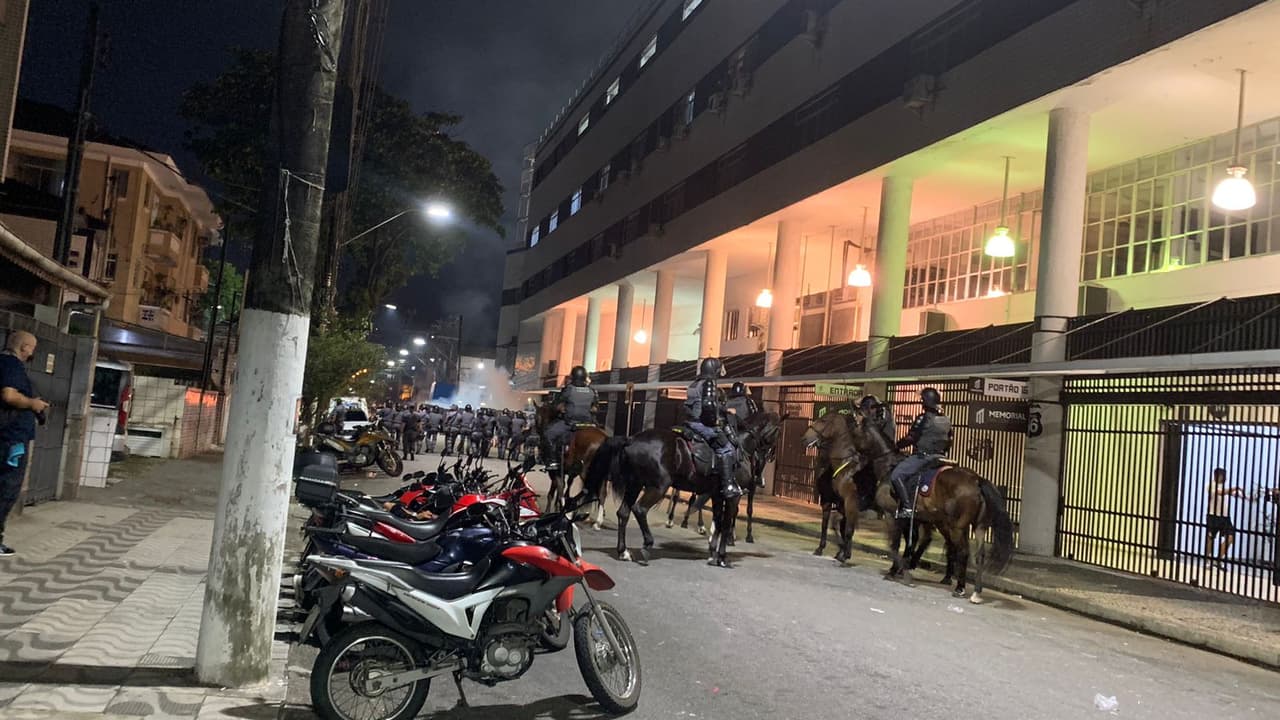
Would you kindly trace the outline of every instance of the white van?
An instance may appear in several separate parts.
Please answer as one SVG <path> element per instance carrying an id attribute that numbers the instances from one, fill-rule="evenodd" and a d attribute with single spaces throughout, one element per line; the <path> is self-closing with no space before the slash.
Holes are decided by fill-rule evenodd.
<path id="1" fill-rule="evenodd" d="M 103 416 L 114 415 L 114 437 L 112 445 L 111 454 L 113 460 L 127 457 L 129 451 L 125 442 L 128 419 L 133 394 L 132 381 L 132 364 L 99 358 L 95 367 L 93 386 L 90 399 L 91 413 L 95 416 Z"/>

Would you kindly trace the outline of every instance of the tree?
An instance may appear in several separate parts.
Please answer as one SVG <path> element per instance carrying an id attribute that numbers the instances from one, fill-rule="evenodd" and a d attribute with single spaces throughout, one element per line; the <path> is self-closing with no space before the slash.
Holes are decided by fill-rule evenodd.
<path id="1" fill-rule="evenodd" d="M 385 359 L 384 347 L 366 341 L 370 328 L 366 321 L 340 317 L 325 325 L 313 324 L 309 338 L 303 387 L 303 407 L 309 409 L 315 407 L 321 412 L 327 409 L 329 400 L 342 394 L 357 373 L 365 369 L 371 374 L 378 371 Z"/>
<path id="2" fill-rule="evenodd" d="M 352 194 L 355 233 L 432 198 L 446 199 L 460 218 L 501 233 L 502 187 L 486 158 L 448 134 L 462 120 L 459 116 L 440 113 L 415 113 L 408 103 L 376 87 L 370 107 L 369 124 L 363 150 L 360 179 Z M 230 225 L 258 202 L 274 78 L 274 60 L 271 52 L 238 49 L 230 67 L 211 82 L 194 85 L 184 93 L 179 113 L 189 124 L 186 143 L 209 176 L 225 187 L 224 198 L 219 207 Z M 342 307 L 356 315 L 365 315 L 416 275 L 434 275 L 459 250 L 465 233 L 458 227 L 443 228 L 431 225 L 412 213 L 343 247 L 351 280 L 343 297 Z"/>
<path id="3" fill-rule="evenodd" d="M 220 295 L 215 297 L 214 290 L 218 273 L 219 260 L 207 258 L 202 262 L 209 272 L 210 284 L 208 289 L 197 302 L 197 316 L 204 327 L 211 332 L 212 309 L 219 304 L 222 309 L 218 311 L 218 321 L 222 322 L 232 317 L 238 311 L 239 303 L 244 299 L 244 277 L 232 263 L 223 263 L 225 267 Z"/>

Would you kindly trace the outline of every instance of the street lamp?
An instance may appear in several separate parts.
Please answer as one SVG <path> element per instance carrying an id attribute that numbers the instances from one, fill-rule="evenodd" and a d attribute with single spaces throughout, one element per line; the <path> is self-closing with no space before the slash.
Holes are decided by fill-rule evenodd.
<path id="1" fill-rule="evenodd" d="M 385 365 L 389 368 L 391 368 L 395 366 L 395 362 L 391 360 L 387 360 Z"/>
<path id="2" fill-rule="evenodd" d="M 397 310 L 398 308 L 396 305 L 387 303 L 383 305 L 384 308 L 393 312 Z"/>
<path id="3" fill-rule="evenodd" d="M 443 222 L 453 219 L 453 212 L 449 205 L 439 201 L 432 201 L 423 206 L 406 209 L 354 235 L 339 245 L 344 247 L 364 236 L 379 229 L 393 221 L 405 215 L 415 211 L 421 211 L 431 220 Z"/>
<path id="4" fill-rule="evenodd" d="M 481 370 L 483 370 L 486 364 L 482 361 L 476 364 L 476 369 Z"/>
<path id="5" fill-rule="evenodd" d="M 453 213 L 451 208 L 446 204 L 439 202 L 430 202 L 426 208 L 426 214 L 431 218 L 437 220 L 448 220 L 452 219 Z"/>
<path id="6" fill-rule="evenodd" d="M 412 339 L 412 343 L 416 346 L 421 347 L 426 345 L 427 340 L 421 337 L 416 337 Z"/>
<path id="7" fill-rule="evenodd" d="M 401 348 L 399 351 L 399 355 L 403 357 L 407 357 L 409 355 L 409 351 L 407 349 Z"/>

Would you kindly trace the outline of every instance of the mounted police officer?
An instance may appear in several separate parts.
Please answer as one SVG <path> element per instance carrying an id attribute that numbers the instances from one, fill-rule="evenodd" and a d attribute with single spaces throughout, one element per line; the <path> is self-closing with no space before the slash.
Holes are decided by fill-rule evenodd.
<path id="1" fill-rule="evenodd" d="M 868 427 L 879 431 L 890 445 L 895 445 L 897 441 L 897 432 L 895 420 L 887 410 L 887 406 L 874 395 L 865 395 L 858 404 L 860 409 L 866 419 Z"/>
<path id="2" fill-rule="evenodd" d="M 700 363 L 698 379 L 689 386 L 684 406 L 686 426 L 706 441 L 721 459 L 721 493 L 727 499 L 735 499 L 743 494 L 735 479 L 735 446 L 730 440 L 721 421 L 722 409 L 716 379 L 723 374 L 723 368 L 718 358 L 706 358 Z"/>
<path id="3" fill-rule="evenodd" d="M 584 366 L 575 366 L 571 371 L 568 384 L 563 387 L 552 401 L 557 418 L 545 429 L 546 436 L 545 440 L 550 451 L 550 457 L 546 463 L 548 471 L 558 470 L 566 448 L 577 425 L 593 425 L 598 403 L 598 393 L 587 384 L 588 376 Z"/>
<path id="4" fill-rule="evenodd" d="M 932 466 L 950 450 L 953 434 L 950 420 L 940 412 L 940 393 L 934 388 L 928 387 L 921 391 L 921 400 L 924 410 L 913 422 L 906 436 L 894 445 L 900 450 L 914 445 L 914 452 L 895 467 L 890 478 L 899 498 L 898 518 L 910 517 L 914 512 L 915 477 Z"/>

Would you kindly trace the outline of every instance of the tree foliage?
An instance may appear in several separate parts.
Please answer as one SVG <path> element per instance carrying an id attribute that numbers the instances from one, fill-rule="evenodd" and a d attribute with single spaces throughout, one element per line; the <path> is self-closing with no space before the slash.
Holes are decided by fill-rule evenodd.
<path id="1" fill-rule="evenodd" d="M 244 277 L 232 263 L 225 263 L 225 269 L 222 280 L 221 292 L 215 297 L 215 289 L 217 282 L 219 261 L 215 259 L 205 259 L 203 263 L 209 273 L 210 282 L 208 290 L 198 299 L 197 312 L 203 327 L 210 330 L 211 312 L 216 305 L 221 305 L 222 309 L 218 311 L 218 321 L 222 322 L 230 318 L 238 310 L 239 304 L 244 299 Z"/>
<path id="2" fill-rule="evenodd" d="M 308 347 L 303 385 L 303 406 L 309 408 L 314 405 L 324 412 L 332 398 L 345 394 L 345 390 L 359 371 L 367 369 L 368 374 L 359 378 L 365 381 L 378 371 L 385 358 L 385 349 L 366 340 L 370 327 L 366 321 L 340 317 L 324 325 L 312 324 Z"/>
<path id="3" fill-rule="evenodd" d="M 352 198 L 353 235 L 407 209 L 417 207 L 430 198 L 449 202 L 459 220 L 501 233 L 502 188 L 488 160 L 465 143 L 448 135 L 462 119 L 456 115 L 414 112 L 409 103 L 376 88 L 371 101 L 359 177 Z M 264 161 L 268 156 L 269 121 L 274 83 L 274 58 L 271 52 L 237 49 L 230 67 L 214 80 L 194 85 L 184 94 L 179 113 L 189 124 L 186 143 L 210 176 L 225 188 L 220 208 L 229 224 L 245 215 L 243 208 L 255 206 L 263 183 Z M 355 316 L 364 316 L 416 275 L 434 275 L 460 249 L 465 227 L 433 225 L 417 213 L 411 213 L 345 246 L 343 260 L 351 278 L 341 304 Z M 247 227 L 236 232 L 249 237 Z"/>

